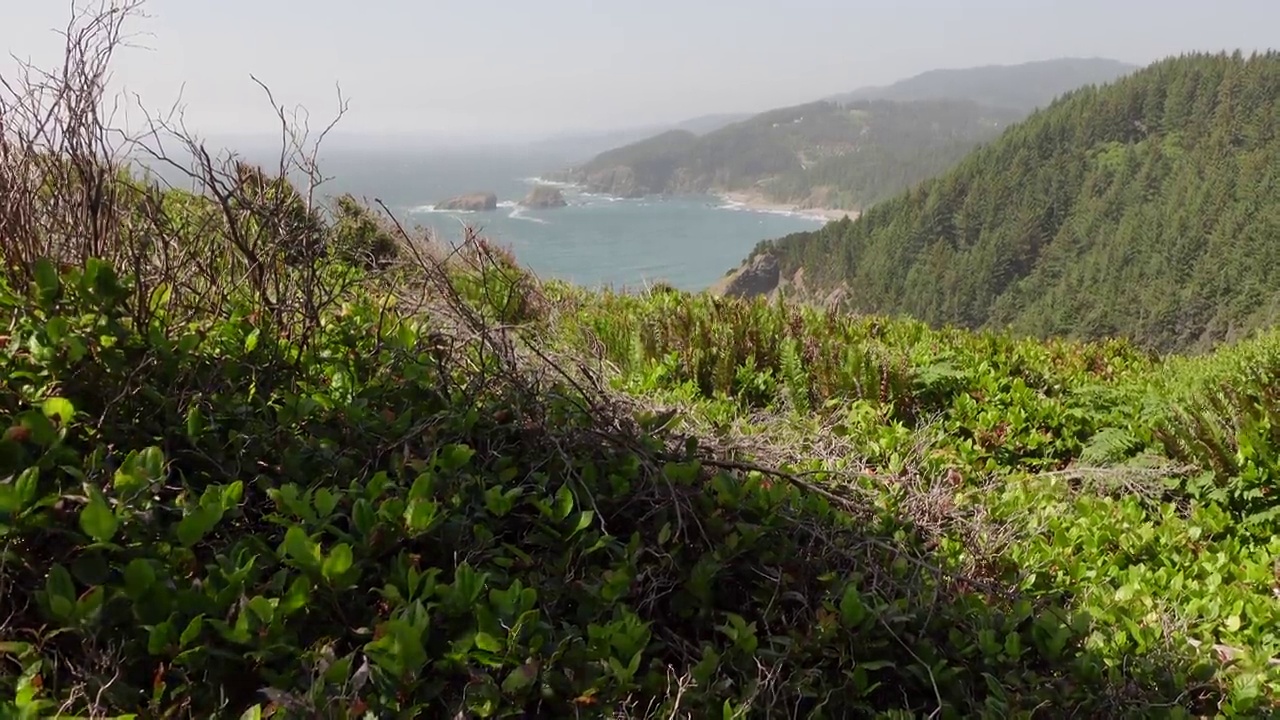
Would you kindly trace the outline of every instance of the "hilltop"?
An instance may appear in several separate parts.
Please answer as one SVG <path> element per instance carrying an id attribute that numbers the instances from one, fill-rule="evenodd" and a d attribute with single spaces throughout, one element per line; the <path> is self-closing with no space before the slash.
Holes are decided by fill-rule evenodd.
<path id="1" fill-rule="evenodd" d="M 673 130 L 680 130 L 697 134 L 705 134 L 750 117 L 751 113 L 716 113 L 665 124 L 657 124 L 609 130 L 562 133 L 530 142 L 519 148 L 520 152 L 534 152 L 566 158 L 560 162 L 583 162 L 600 153 Z"/>
<path id="2" fill-rule="evenodd" d="M 1160 350 L 1203 348 L 1273 324 L 1280 306 L 1280 193 L 1276 193 L 1280 163 L 1280 56 L 1274 52 L 1255 56 L 1199 54 L 1167 59 L 1109 86 L 1075 91 L 970 155 L 955 169 L 873 208 L 858 219 L 762 244 L 755 252 L 776 255 L 782 279 L 802 271 L 804 288 L 815 298 L 839 290 L 844 308 L 858 312 L 903 313 L 935 324 L 952 323 L 968 327 L 1008 327 L 1027 334 L 1096 338 L 1119 334 Z"/>
<path id="3" fill-rule="evenodd" d="M 863 100 L 890 100 L 904 102 L 927 100 L 964 99 L 986 106 L 1027 113 L 1046 105 L 1065 93 L 1085 86 L 1106 84 L 1138 70 L 1139 66 L 1103 58 L 1060 58 L 1010 65 L 994 65 L 957 69 L 935 69 L 886 86 L 863 88 L 826 99 L 843 104 Z"/>
<path id="4" fill-rule="evenodd" d="M 578 183 L 593 191 L 626 197 L 660 194 L 747 192 L 769 202 L 792 204 L 799 208 L 833 208 L 861 210 L 948 169 L 978 145 L 999 135 L 1004 129 L 1062 93 L 1088 84 L 1110 81 L 1135 68 L 1115 61 L 1062 59 L 1017 65 L 934 71 L 882 88 L 868 88 L 817 102 L 768 111 L 702 134 L 679 127 L 597 155 L 591 160 L 556 174 L 557 179 Z"/>
<path id="5" fill-rule="evenodd" d="M 588 162 L 557 175 L 557 179 L 578 183 L 592 191 L 626 197 L 661 194 L 751 191 L 768 201 L 792 203 L 804 208 L 835 207 L 856 209 L 921 180 L 951 165 L 981 141 L 995 136 L 1018 116 L 1012 112 L 988 109 L 964 101 L 930 101 L 915 103 L 862 101 L 845 106 L 823 101 L 766 112 L 701 136 L 677 129 L 600 155 Z"/>

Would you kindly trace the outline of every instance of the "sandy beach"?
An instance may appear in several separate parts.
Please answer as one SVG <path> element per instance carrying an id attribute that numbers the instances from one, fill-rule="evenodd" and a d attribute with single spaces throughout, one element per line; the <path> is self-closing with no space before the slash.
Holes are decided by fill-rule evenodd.
<path id="1" fill-rule="evenodd" d="M 778 203 L 767 201 L 760 194 L 748 192 L 737 191 L 733 192 L 718 192 L 716 196 L 729 203 L 753 210 L 771 212 L 784 212 L 824 218 L 830 220 L 838 220 L 847 215 L 852 219 L 856 219 L 859 215 L 858 211 L 827 208 L 804 208 L 794 204 Z"/>

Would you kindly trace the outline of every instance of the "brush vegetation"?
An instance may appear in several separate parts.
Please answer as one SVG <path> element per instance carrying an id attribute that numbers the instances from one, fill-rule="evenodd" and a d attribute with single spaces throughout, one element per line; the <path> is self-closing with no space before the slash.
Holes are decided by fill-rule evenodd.
<path id="1" fill-rule="evenodd" d="M 754 301 L 724 301 L 662 289 L 624 296 L 540 283 L 479 237 L 447 249 L 348 198 L 326 207 L 282 176 L 312 167 L 305 152 L 274 174 L 195 152 L 194 191 L 166 189 L 129 177 L 92 149 L 93 104 L 71 103 L 44 114 L 65 131 L 30 133 L 8 114 L 0 182 L 4 272 L 0 287 L 0 704 L 4 717 L 331 718 L 400 717 L 872 718 L 1250 716 L 1271 712 L 1280 683 L 1276 554 L 1280 335 L 1267 334 L 1199 358 L 1156 357 L 1125 341 L 1045 342 Z M 74 51 L 61 98 L 96 99 Z"/>

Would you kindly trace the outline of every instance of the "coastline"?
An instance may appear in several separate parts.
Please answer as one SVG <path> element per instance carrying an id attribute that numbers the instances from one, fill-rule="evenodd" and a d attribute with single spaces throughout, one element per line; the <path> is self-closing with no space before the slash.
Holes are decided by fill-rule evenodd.
<path id="1" fill-rule="evenodd" d="M 741 191 L 710 191 L 706 193 L 720 200 L 733 208 L 739 208 L 747 211 L 773 213 L 800 216 L 827 221 L 839 220 L 847 215 L 852 219 L 858 219 L 860 211 L 819 207 L 805 207 L 792 203 L 778 203 L 766 200 L 763 195 L 757 192 Z M 572 189 L 578 192 L 585 192 L 584 186 L 574 182 L 550 180 L 542 177 L 524 178 L 525 183 L 546 185 L 563 189 Z"/>
<path id="2" fill-rule="evenodd" d="M 841 219 L 847 215 L 852 219 L 857 219 L 859 212 L 854 210 L 846 210 L 831 208 L 805 208 L 796 204 L 778 203 L 767 201 L 760 194 L 740 191 L 716 192 L 715 196 L 728 203 L 748 210 L 760 212 L 772 212 L 802 215 L 831 221 Z"/>

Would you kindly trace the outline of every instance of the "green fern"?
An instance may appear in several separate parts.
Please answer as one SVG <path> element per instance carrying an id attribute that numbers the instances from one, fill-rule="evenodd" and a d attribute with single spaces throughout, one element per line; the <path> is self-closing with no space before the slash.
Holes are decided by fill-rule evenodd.
<path id="1" fill-rule="evenodd" d="M 795 339 L 789 337 L 782 341 L 780 351 L 780 359 L 782 382 L 785 395 L 794 410 L 806 414 L 810 409 L 808 379 L 802 363 L 799 347 Z"/>
<path id="2" fill-rule="evenodd" d="M 1086 465 L 1108 465 L 1120 462 L 1131 457 L 1134 452 L 1142 449 L 1142 441 L 1126 429 L 1109 427 L 1101 430 L 1092 436 L 1081 451 L 1080 462 Z"/>

